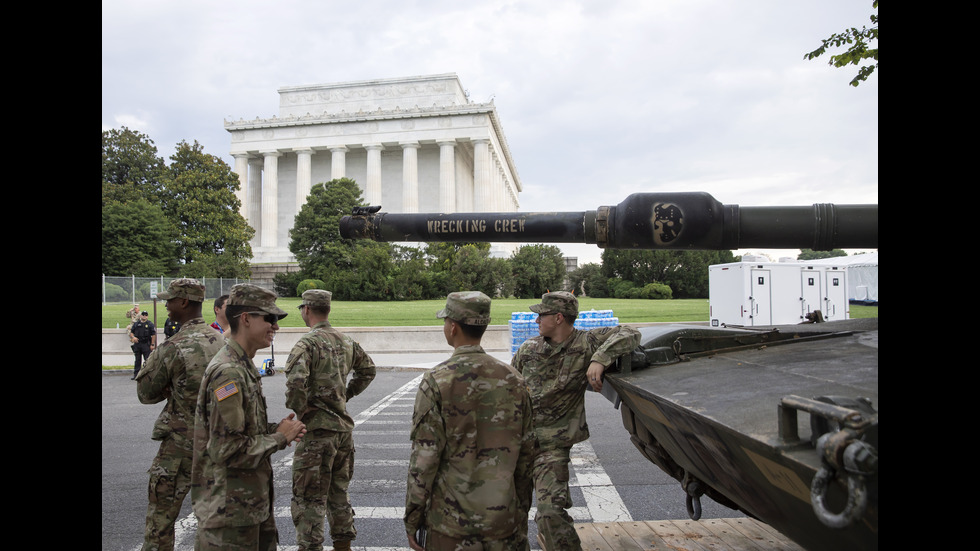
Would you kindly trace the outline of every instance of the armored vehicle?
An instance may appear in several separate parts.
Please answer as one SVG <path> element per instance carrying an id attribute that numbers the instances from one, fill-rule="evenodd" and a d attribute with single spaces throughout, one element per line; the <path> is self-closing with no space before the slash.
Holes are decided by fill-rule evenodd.
<path id="1" fill-rule="evenodd" d="M 878 334 L 877 319 L 857 319 L 783 326 L 723 327 L 668 325 L 641 328 L 641 346 L 607 372 L 602 393 L 621 409 L 624 425 L 639 452 L 680 482 L 691 518 L 699 518 L 702 495 L 765 522 L 811 551 L 867 550 L 878 548 Z M 818 205 L 794 207 L 747 207 L 724 205 L 705 193 L 644 193 L 631 195 L 620 204 L 583 212 L 547 213 L 390 214 L 371 208 L 358 210 L 340 222 L 344 238 L 367 238 L 384 241 L 527 242 L 584 242 L 612 248 L 701 249 L 778 248 L 877 248 L 878 205 Z"/>

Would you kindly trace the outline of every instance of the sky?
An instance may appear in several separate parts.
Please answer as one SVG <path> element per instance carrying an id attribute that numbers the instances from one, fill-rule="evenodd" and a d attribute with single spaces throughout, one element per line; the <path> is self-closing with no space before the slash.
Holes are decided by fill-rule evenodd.
<path id="1" fill-rule="evenodd" d="M 633 192 L 706 191 L 723 203 L 747 206 L 878 203 L 878 73 L 857 88 L 848 85 L 857 68 L 831 68 L 825 56 L 808 62 L 803 56 L 832 34 L 850 27 L 870 26 L 871 0 L 829 0 L 803 3 L 774 0 L 510 0 L 471 2 L 440 0 L 283 1 L 229 0 L 102 0 L 102 130 L 125 127 L 147 134 L 166 159 L 180 141 L 196 142 L 234 167 L 225 121 L 277 116 L 281 87 L 448 73 L 457 73 L 472 102 L 494 102 L 522 184 L 521 212 L 582 211 L 617 204 Z M 566 254 L 579 257 L 579 264 L 598 262 L 602 251 L 594 245 L 562 246 Z M 796 255 L 796 251 L 755 251 L 774 257 Z"/>

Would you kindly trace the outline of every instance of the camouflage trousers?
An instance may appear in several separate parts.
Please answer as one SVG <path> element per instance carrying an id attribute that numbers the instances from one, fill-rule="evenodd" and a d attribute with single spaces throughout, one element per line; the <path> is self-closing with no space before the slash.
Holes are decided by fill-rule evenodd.
<path id="1" fill-rule="evenodd" d="M 291 512 L 297 535 L 297 543 L 300 551 L 310 549 L 321 550 L 324 539 L 324 518 L 328 519 L 332 541 L 354 540 L 356 536 L 353 519 L 354 513 L 349 501 L 348 490 L 353 470 L 354 454 L 353 440 L 351 432 L 340 432 L 318 429 L 306 434 L 297 445 L 292 465 L 293 479 L 293 496 L 291 500 Z"/>
<path id="2" fill-rule="evenodd" d="M 214 528 L 203 528 L 198 526 L 195 542 L 195 551 L 276 551 L 278 546 L 278 534 L 274 516 L 270 515 L 268 519 L 257 525 L 235 526 L 229 526 Z"/>
<path id="3" fill-rule="evenodd" d="M 189 491 L 192 459 L 192 453 L 181 449 L 175 443 L 171 436 L 161 442 L 159 450 L 149 469 L 148 503 L 143 551 L 173 551 L 175 543 L 175 523 L 185 497 Z"/>
<path id="4" fill-rule="evenodd" d="M 570 448 L 557 448 L 555 449 L 542 449 L 535 459 L 532 473 L 534 481 L 537 505 L 535 520 L 540 538 L 546 551 L 581 550 L 581 541 L 574 527 L 573 520 L 566 510 L 572 506 L 569 487 L 569 478 Z"/>
<path id="5" fill-rule="evenodd" d="M 530 548 L 525 524 L 524 530 L 519 530 L 512 536 L 499 540 L 484 540 L 477 538 L 455 538 L 432 530 L 428 531 L 424 548 L 428 551 L 528 551 Z"/>

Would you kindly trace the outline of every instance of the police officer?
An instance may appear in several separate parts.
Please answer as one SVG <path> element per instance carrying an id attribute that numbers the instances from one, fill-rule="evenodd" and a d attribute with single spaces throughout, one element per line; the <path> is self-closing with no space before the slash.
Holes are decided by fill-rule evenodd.
<path id="1" fill-rule="evenodd" d="M 132 344 L 132 349 L 135 355 L 135 360 L 133 376 L 130 380 L 135 380 L 144 361 L 156 347 L 156 327 L 148 318 L 148 311 L 142 311 L 139 320 L 132 324 L 129 331 L 129 337 Z"/>

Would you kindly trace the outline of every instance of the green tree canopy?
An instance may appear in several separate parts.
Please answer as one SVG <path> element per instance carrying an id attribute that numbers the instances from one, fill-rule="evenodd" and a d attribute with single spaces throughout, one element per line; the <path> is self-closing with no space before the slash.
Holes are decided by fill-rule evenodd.
<path id="1" fill-rule="evenodd" d="M 342 239 L 339 230 L 339 223 L 342 216 L 349 214 L 354 206 L 364 206 L 361 191 L 354 180 L 344 178 L 314 185 L 306 202 L 295 217 L 294 226 L 290 233 L 289 249 L 296 257 L 304 276 L 322 280 L 335 297 L 342 300 L 382 299 L 391 298 L 391 281 L 394 276 L 394 265 L 392 261 L 392 250 L 390 244 L 359 240 Z"/>
<path id="2" fill-rule="evenodd" d="M 157 149 L 152 140 L 138 132 L 123 127 L 119 130 L 113 129 L 102 132 L 102 205 L 112 202 L 128 203 L 141 199 L 154 203 L 158 200 L 165 168 L 164 160 L 158 156 Z"/>
<path id="3" fill-rule="evenodd" d="M 600 298 L 608 296 L 607 292 L 606 277 L 602 274 L 601 265 L 596 263 L 587 263 L 568 274 L 569 283 L 576 294 Z"/>
<path id="4" fill-rule="evenodd" d="M 817 251 L 810 249 L 802 249 L 797 259 L 800 260 L 810 260 L 828 258 L 847 256 L 847 253 L 841 249 L 836 249 L 829 251 Z"/>
<path id="5" fill-rule="evenodd" d="M 670 287 L 674 298 L 708 298 L 708 265 L 727 263 L 735 261 L 731 251 L 645 250 L 621 249 L 606 249 L 602 256 L 602 273 L 608 278 L 615 278 L 631 282 L 637 287 L 644 287 L 650 283 L 663 283 Z"/>
<path id="6" fill-rule="evenodd" d="M 856 87 L 862 82 L 867 80 L 878 67 L 878 50 L 877 46 L 878 34 L 878 14 L 873 12 L 869 18 L 873 27 L 851 28 L 822 40 L 822 46 L 804 55 L 806 60 L 812 60 L 826 53 L 828 48 L 839 48 L 847 45 L 847 49 L 842 53 L 831 56 L 828 64 L 838 68 L 850 65 L 860 66 L 857 75 L 851 80 L 849 84 Z M 873 0 L 872 7 L 875 12 L 878 8 L 878 0 Z M 869 62 L 865 65 L 860 65 L 866 62 Z"/>
<path id="7" fill-rule="evenodd" d="M 427 244 L 425 249 L 428 260 L 429 269 L 435 282 L 435 287 L 439 290 L 436 298 L 440 298 L 451 292 L 469 290 L 481 291 L 491 297 L 498 296 L 510 296 L 513 292 L 513 279 L 510 265 L 506 259 L 490 257 L 490 243 L 469 243 L 433 242 Z"/>
<path id="8" fill-rule="evenodd" d="M 246 277 L 250 274 L 249 263 L 252 253 L 249 241 L 255 233 L 239 212 L 240 204 L 235 192 L 240 188 L 239 178 L 224 161 L 203 151 L 203 147 L 195 141 L 192 145 L 182 141 L 172 155 L 161 197 L 163 211 L 175 226 L 175 254 L 186 265 L 180 269 L 183 274 L 198 277 Z"/>
<path id="9" fill-rule="evenodd" d="M 141 199 L 129 203 L 113 202 L 102 207 L 102 273 L 112 275 L 156 276 L 171 272 L 175 265 L 173 246 L 172 227 L 159 206 Z"/>
<path id="10" fill-rule="evenodd" d="M 525 245 L 516 250 L 510 260 L 511 266 L 514 276 L 514 295 L 519 298 L 536 298 L 548 291 L 563 290 L 563 284 L 566 273 L 565 260 L 560 248 L 553 245 Z"/>

